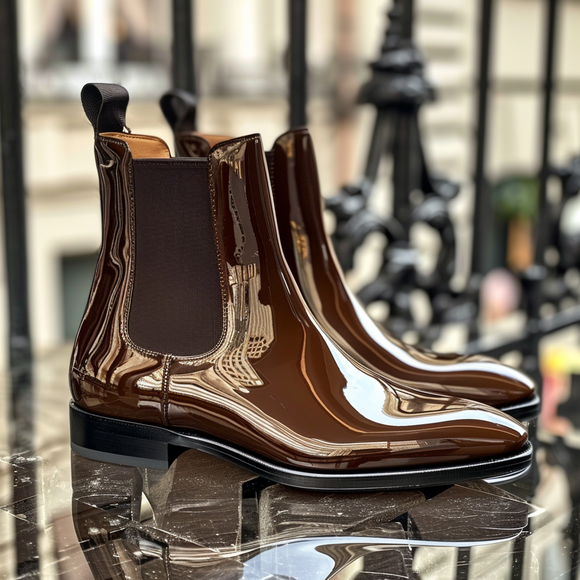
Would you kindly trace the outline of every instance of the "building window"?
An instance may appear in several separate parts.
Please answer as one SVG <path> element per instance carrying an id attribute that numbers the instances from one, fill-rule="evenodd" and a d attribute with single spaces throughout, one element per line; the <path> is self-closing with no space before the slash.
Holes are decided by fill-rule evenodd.
<path id="1" fill-rule="evenodd" d="M 98 254 L 94 253 L 85 255 L 69 256 L 63 256 L 61 260 L 63 313 L 64 340 L 69 341 L 74 340 L 83 314 L 85 309 L 94 273 Z"/>
<path id="2" fill-rule="evenodd" d="M 171 3 L 160 0 L 29 0 L 19 5 L 21 11 L 20 19 L 23 24 L 22 55 L 24 63 L 26 97 L 35 99 L 78 98 L 79 87 L 88 82 L 116 82 L 127 86 L 134 98 L 157 98 L 160 86 L 168 86 L 169 80 Z"/>

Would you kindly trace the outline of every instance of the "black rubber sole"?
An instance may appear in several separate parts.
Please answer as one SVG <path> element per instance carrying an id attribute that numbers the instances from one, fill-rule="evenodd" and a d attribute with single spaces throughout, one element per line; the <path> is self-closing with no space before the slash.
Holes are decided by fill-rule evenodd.
<path id="1" fill-rule="evenodd" d="M 541 408 L 541 400 L 536 392 L 533 396 L 528 399 L 507 405 L 503 407 L 498 407 L 499 410 L 507 414 L 520 421 L 530 421 L 534 419 L 539 415 Z"/>
<path id="2" fill-rule="evenodd" d="M 457 482 L 475 479 L 485 479 L 495 483 L 511 481 L 522 477 L 531 466 L 532 446 L 528 441 L 521 449 L 509 454 L 459 464 L 388 470 L 356 472 L 333 472 L 309 471 L 285 466 L 263 458 L 224 442 L 205 435 L 116 419 L 94 414 L 81 409 L 71 402 L 70 409 L 71 447 L 75 453 L 94 460 L 131 466 L 166 470 L 181 453 L 189 449 L 196 449 L 224 459 L 272 481 L 294 487 L 316 491 L 366 491 L 417 488 L 452 484 Z"/>

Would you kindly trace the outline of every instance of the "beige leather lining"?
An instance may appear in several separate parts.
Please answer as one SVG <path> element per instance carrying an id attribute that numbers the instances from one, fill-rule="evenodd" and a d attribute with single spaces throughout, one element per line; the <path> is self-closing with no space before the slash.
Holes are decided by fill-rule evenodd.
<path id="1" fill-rule="evenodd" d="M 197 132 L 193 134 L 206 140 L 210 147 L 210 149 L 219 144 L 220 143 L 233 139 L 233 137 L 220 135 L 212 135 L 200 133 Z"/>
<path id="2" fill-rule="evenodd" d="M 169 147 L 162 139 L 155 137 L 143 135 L 139 135 L 117 132 L 107 132 L 100 135 L 125 141 L 129 146 L 133 159 L 148 158 L 171 158 Z"/>

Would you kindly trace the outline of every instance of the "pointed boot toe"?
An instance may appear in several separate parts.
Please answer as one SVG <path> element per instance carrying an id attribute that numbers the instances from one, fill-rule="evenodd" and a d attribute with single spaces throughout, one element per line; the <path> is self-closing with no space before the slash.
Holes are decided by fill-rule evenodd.
<path id="1" fill-rule="evenodd" d="M 519 419 L 528 419 L 538 415 L 539 401 L 534 383 L 524 374 L 490 358 L 449 354 L 441 355 L 412 347 L 391 336 L 374 322 L 348 288 L 329 239 L 324 230 L 320 189 L 312 139 L 307 129 L 299 129 L 287 133 L 278 138 L 270 155 L 270 168 L 281 240 L 289 265 L 310 307 L 329 333 L 343 344 L 354 357 L 385 376 L 431 392 L 466 398 L 496 407 Z"/>

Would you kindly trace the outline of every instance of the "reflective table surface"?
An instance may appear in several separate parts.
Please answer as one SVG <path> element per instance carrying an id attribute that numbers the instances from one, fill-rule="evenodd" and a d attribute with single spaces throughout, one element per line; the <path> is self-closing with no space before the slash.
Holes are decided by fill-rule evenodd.
<path id="1" fill-rule="evenodd" d="M 331 494 L 307 492 L 272 483 L 224 461 L 194 450 L 182 454 L 167 472 L 96 462 L 70 452 L 68 437 L 68 351 L 64 349 L 42 359 L 34 368 L 34 406 L 30 408 L 34 449 L 10 453 L 8 424 L 1 426 L 0 497 L 0 578 L 141 579 L 283 580 L 361 580 L 455 578 L 576 579 L 580 542 L 580 434 L 569 428 L 563 437 L 540 431 L 537 437 L 535 423 L 529 426 L 535 447 L 535 464 L 527 476 L 517 482 L 499 487 L 481 481 L 417 490 L 360 494 Z M 574 388 L 562 408 L 570 425 L 580 425 L 580 403 L 576 409 Z M 9 396 L 6 386 L 1 399 L 6 404 Z"/>

